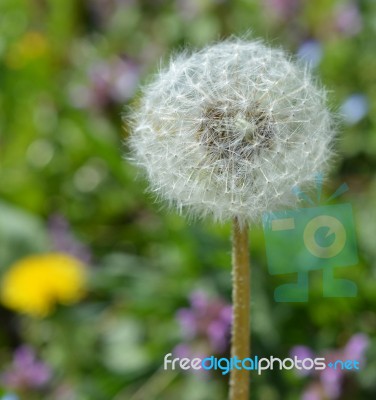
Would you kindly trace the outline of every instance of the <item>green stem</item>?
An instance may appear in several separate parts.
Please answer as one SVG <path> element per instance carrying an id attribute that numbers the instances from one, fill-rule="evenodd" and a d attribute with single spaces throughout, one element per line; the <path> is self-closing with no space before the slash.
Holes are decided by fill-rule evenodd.
<path id="1" fill-rule="evenodd" d="M 250 357 L 250 268 L 248 236 L 248 226 L 240 226 L 237 218 L 234 218 L 233 223 L 232 250 L 232 275 L 233 291 L 232 295 L 233 309 L 232 335 L 231 350 L 231 357 L 235 357 L 242 359 Z M 249 371 L 242 369 L 239 370 L 235 368 L 231 370 L 230 379 L 230 389 L 229 400 L 248 400 L 250 391 L 249 378 Z"/>

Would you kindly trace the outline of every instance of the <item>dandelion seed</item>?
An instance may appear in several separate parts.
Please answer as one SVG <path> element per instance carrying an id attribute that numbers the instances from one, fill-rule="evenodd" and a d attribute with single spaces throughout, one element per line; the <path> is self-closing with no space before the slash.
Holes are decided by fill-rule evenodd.
<path id="1" fill-rule="evenodd" d="M 214 45 L 192 54 L 184 54 L 172 59 L 168 67 L 160 72 L 152 83 L 144 88 L 139 109 L 135 112 L 131 121 L 134 132 L 129 141 L 134 159 L 147 173 L 152 189 L 171 204 L 193 216 L 204 217 L 209 215 L 222 222 L 237 216 L 242 223 L 257 221 L 263 212 L 280 207 L 296 205 L 296 199 L 290 191 L 295 184 L 301 186 L 313 180 L 312 171 L 325 170 L 331 151 L 331 143 L 334 131 L 330 113 L 327 108 L 325 90 L 318 86 L 303 63 L 293 61 L 281 50 L 268 48 L 262 43 L 233 40 Z"/>

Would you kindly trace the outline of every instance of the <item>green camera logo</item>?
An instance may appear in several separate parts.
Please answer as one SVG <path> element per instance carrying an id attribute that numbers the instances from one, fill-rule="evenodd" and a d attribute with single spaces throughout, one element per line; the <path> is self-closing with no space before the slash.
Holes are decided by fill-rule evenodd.
<path id="1" fill-rule="evenodd" d="M 295 210 L 264 214 L 263 223 L 269 272 L 273 275 L 293 273 L 297 273 L 297 282 L 279 286 L 275 291 L 274 297 L 277 302 L 308 302 L 309 288 L 309 271 L 322 270 L 323 274 L 323 297 L 356 297 L 357 289 L 355 284 L 349 280 L 334 278 L 334 269 L 338 267 L 345 267 L 355 265 L 358 259 L 352 208 L 350 203 L 304 208 Z M 331 199 L 348 189 L 346 185 L 342 185 Z M 309 200 L 302 192 L 298 191 L 298 195 Z"/>

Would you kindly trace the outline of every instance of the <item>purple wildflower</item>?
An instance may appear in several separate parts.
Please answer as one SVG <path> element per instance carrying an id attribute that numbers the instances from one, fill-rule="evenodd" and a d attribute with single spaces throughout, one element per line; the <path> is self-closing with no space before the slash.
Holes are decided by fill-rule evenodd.
<path id="1" fill-rule="evenodd" d="M 128 57 L 118 57 L 108 61 L 99 61 L 89 66 L 87 73 L 88 81 L 84 84 L 76 84 L 70 87 L 69 91 L 71 100 L 74 106 L 78 108 L 85 108 L 104 109 L 114 103 L 121 103 L 130 99 L 133 95 L 138 84 L 141 71 L 140 65 Z"/>
<path id="2" fill-rule="evenodd" d="M 184 343 L 181 343 L 176 346 L 175 347 L 172 352 L 174 357 L 181 358 L 179 359 L 184 358 L 191 357 L 191 350 L 190 346 Z"/>
<path id="3" fill-rule="evenodd" d="M 360 32 L 362 28 L 362 20 L 361 15 L 359 9 L 355 3 L 351 2 L 346 3 L 341 3 L 337 8 L 335 18 L 335 27 L 337 31 L 347 36 L 353 36 Z"/>
<path id="4" fill-rule="evenodd" d="M 191 339 L 196 335 L 197 331 L 196 317 L 193 312 L 189 309 L 185 308 L 178 310 L 177 317 L 179 321 L 180 325 L 180 326 L 186 338 Z"/>
<path id="5" fill-rule="evenodd" d="M 335 369 L 330 368 L 326 368 L 320 372 L 319 376 L 322 387 L 325 394 L 327 398 L 332 400 L 336 399 L 340 396 L 342 389 L 342 385 L 344 377 L 345 371 L 339 368 Z M 343 354 L 341 350 L 331 350 L 325 353 L 325 358 L 327 363 L 334 363 L 338 360 L 343 360 Z"/>
<path id="6" fill-rule="evenodd" d="M 192 359 L 195 358 L 199 358 L 203 359 L 207 357 L 208 357 L 208 353 L 207 353 L 202 349 L 198 346 L 197 348 L 192 348 L 190 345 L 183 343 L 176 345 L 172 352 L 173 356 L 181 359 L 182 358 L 188 358 Z"/>
<path id="7" fill-rule="evenodd" d="M 54 250 L 72 255 L 86 264 L 90 262 L 91 254 L 88 248 L 77 240 L 71 233 L 69 224 L 67 220 L 61 215 L 55 214 L 50 217 L 48 224 L 48 228 L 50 236 L 54 249 Z"/>
<path id="8" fill-rule="evenodd" d="M 266 8 L 267 6 L 267 10 L 275 13 L 275 15 L 282 19 L 287 19 L 291 17 L 295 14 L 296 14 L 298 10 L 300 5 L 300 1 L 298 0 L 266 0 L 264 1 Z"/>
<path id="9" fill-rule="evenodd" d="M 293 347 L 290 351 L 290 357 L 294 358 L 296 356 L 299 360 L 303 360 L 307 358 L 313 359 L 315 356 L 313 352 L 309 347 L 302 345 L 298 345 Z M 305 376 L 311 374 L 312 370 L 307 370 L 303 369 L 299 370 L 297 368 L 296 372 L 298 375 Z"/>
<path id="10" fill-rule="evenodd" d="M 354 94 L 348 97 L 344 102 L 341 107 L 341 113 L 346 123 L 350 125 L 353 125 L 357 123 L 367 115 L 369 106 L 367 97 L 365 95 L 358 93 L 359 94 Z"/>
<path id="11" fill-rule="evenodd" d="M 199 9 L 199 5 L 195 1 L 183 0 L 177 0 L 176 3 L 177 10 L 180 15 L 181 15 L 183 19 L 187 20 L 191 20 L 196 17 L 200 10 Z"/>
<path id="12" fill-rule="evenodd" d="M 344 359 L 357 360 L 361 365 L 364 361 L 365 351 L 369 344 L 369 339 L 364 333 L 359 333 L 352 336 L 346 345 L 344 349 Z"/>
<path id="13" fill-rule="evenodd" d="M 338 367 L 339 368 L 328 368 L 318 371 L 314 371 L 315 380 L 307 387 L 302 396 L 302 400 L 319 400 L 323 399 L 334 400 L 338 399 L 342 393 L 344 380 L 349 371 Z M 343 348 L 336 350 L 328 350 L 324 355 L 327 364 L 334 363 L 338 360 L 346 361 L 351 360 L 359 361 L 360 363 L 364 362 L 364 354 L 369 342 L 368 338 L 365 334 L 359 333 L 352 336 Z M 315 358 L 316 356 L 309 347 L 301 346 L 296 346 L 289 351 L 291 356 L 298 356 L 300 359 L 305 358 Z M 296 372 L 303 376 L 300 370 Z"/>
<path id="14" fill-rule="evenodd" d="M 90 100 L 93 105 L 101 109 L 112 102 L 119 103 L 129 100 L 133 95 L 138 83 L 140 71 L 139 66 L 133 60 L 126 58 L 116 58 L 107 63 L 98 63 L 91 67 L 89 71 L 90 87 Z"/>
<path id="15" fill-rule="evenodd" d="M 321 44 L 318 41 L 314 40 L 310 40 L 303 42 L 299 48 L 297 54 L 298 58 L 302 59 L 303 61 L 307 62 L 310 67 L 316 67 L 320 62 L 322 58 L 323 52 Z"/>
<path id="16" fill-rule="evenodd" d="M 310 384 L 305 390 L 302 396 L 302 400 L 322 400 L 322 390 L 319 384 Z"/>
<path id="17" fill-rule="evenodd" d="M 225 352 L 228 346 L 231 326 L 231 306 L 220 299 L 209 299 L 205 293 L 197 291 L 190 296 L 190 307 L 181 309 L 177 312 L 177 316 L 184 338 L 190 341 L 200 340 L 204 339 L 208 345 L 208 351 L 214 353 L 219 354 Z"/>
<path id="18" fill-rule="evenodd" d="M 23 346 L 16 350 L 11 364 L 7 370 L 2 374 L 1 379 L 4 386 L 9 389 L 17 390 L 38 389 L 46 385 L 51 378 L 52 374 L 51 369 L 44 363 L 37 360 L 34 350 L 28 346 Z"/>

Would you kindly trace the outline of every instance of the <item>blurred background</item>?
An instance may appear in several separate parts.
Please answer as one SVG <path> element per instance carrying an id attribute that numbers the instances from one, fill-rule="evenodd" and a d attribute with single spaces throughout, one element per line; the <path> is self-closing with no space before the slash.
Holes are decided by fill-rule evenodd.
<path id="1" fill-rule="evenodd" d="M 165 208 L 146 192 L 146 183 L 126 160 L 128 127 L 121 121 L 126 105 L 134 103 L 139 88 L 169 55 L 187 46 L 197 48 L 232 34 L 263 38 L 275 46 L 282 46 L 307 62 L 329 91 L 330 106 L 341 115 L 341 132 L 337 145 L 338 157 L 323 191 L 327 199 L 345 181 L 351 190 L 330 204 L 350 202 L 354 210 L 359 251 L 359 264 L 339 270 L 336 275 L 354 280 L 359 288 L 357 298 L 322 298 L 322 271 L 310 272 L 310 297 L 307 303 L 275 303 L 272 293 L 279 284 L 293 281 L 295 276 L 270 276 L 267 267 L 262 227 L 251 227 L 252 266 L 252 350 L 258 356 L 288 357 L 292 354 L 361 359 L 361 372 L 330 371 L 301 375 L 293 371 L 268 371 L 262 375 L 252 374 L 252 398 L 268 400 L 376 399 L 376 207 L 376 55 L 375 51 L 376 7 L 375 0 L 201 0 L 0 0 L 0 342 L 0 399 L 5 400 L 41 399 L 52 400 L 197 400 L 226 399 L 228 377 L 216 372 L 162 371 L 164 354 L 172 352 L 176 355 L 228 355 L 231 312 L 230 227 L 204 222 L 190 222 Z"/>

